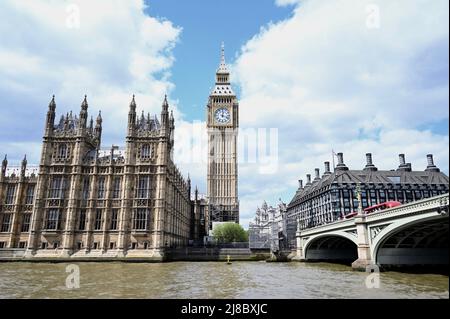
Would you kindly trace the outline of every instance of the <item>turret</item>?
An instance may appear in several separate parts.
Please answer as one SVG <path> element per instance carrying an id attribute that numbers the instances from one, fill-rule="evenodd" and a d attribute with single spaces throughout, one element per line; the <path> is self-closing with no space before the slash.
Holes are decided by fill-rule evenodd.
<path id="1" fill-rule="evenodd" d="M 102 119 L 101 112 L 100 110 L 96 120 L 96 124 L 94 133 L 96 138 L 98 139 L 98 148 L 100 148 L 101 143 L 102 125 Z"/>
<path id="2" fill-rule="evenodd" d="M 88 109 L 87 94 L 86 96 L 85 94 L 84 99 L 81 105 L 80 117 L 79 124 L 79 134 L 83 134 L 87 126 Z"/>
<path id="3" fill-rule="evenodd" d="M 25 154 L 21 164 L 21 176 L 22 178 L 25 177 L 26 168 L 27 166 L 27 161 L 26 156 Z"/>
<path id="4" fill-rule="evenodd" d="M 45 135 L 46 136 L 52 134 L 54 126 L 55 116 L 56 105 L 55 100 L 55 96 L 54 94 L 49 104 L 48 109 L 46 120 Z"/>
<path id="5" fill-rule="evenodd" d="M 128 135 L 132 136 L 133 134 L 134 136 L 136 125 L 136 108 L 135 95 L 133 95 L 132 99 L 129 106 L 128 123 Z"/>
<path id="6" fill-rule="evenodd" d="M 191 180 L 189 174 L 188 175 L 187 180 L 186 182 L 188 190 L 188 195 L 190 200 L 191 192 Z"/>
<path id="7" fill-rule="evenodd" d="M 8 164 L 7 156 L 6 154 L 2 162 L 2 167 L 1 171 L 2 177 L 4 177 L 6 173 L 7 166 Z"/>
<path id="8" fill-rule="evenodd" d="M 169 114 L 168 110 L 169 106 L 167 99 L 167 95 L 166 94 L 162 105 L 161 118 L 161 129 L 165 131 L 168 131 L 170 123 L 169 122 Z"/>
<path id="9" fill-rule="evenodd" d="M 93 134 L 93 128 L 94 130 L 93 125 L 93 117 L 91 116 L 90 122 L 88 130 L 91 135 Z"/>

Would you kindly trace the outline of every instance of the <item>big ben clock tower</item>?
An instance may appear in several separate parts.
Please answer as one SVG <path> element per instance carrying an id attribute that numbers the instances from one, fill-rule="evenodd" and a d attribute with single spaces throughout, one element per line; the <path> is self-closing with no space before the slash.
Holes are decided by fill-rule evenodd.
<path id="1" fill-rule="evenodd" d="M 230 73 L 225 62 L 224 47 L 222 43 L 221 57 L 221 61 L 216 73 L 216 78 L 215 85 L 209 97 L 207 107 L 208 154 L 207 189 L 208 208 L 210 219 L 210 229 L 213 222 L 233 221 L 239 223 L 238 179 L 237 152 L 238 122 L 239 118 L 238 115 L 239 107 L 237 98 L 231 87 L 230 80 Z"/>

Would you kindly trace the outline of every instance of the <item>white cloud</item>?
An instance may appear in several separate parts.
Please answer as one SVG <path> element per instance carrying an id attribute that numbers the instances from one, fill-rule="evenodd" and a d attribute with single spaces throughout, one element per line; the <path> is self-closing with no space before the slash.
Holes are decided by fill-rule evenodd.
<path id="1" fill-rule="evenodd" d="M 0 105 L 5 117 L 0 120 L 3 129 L 21 132 L 31 127 L 42 129 L 47 106 L 52 94 L 56 94 L 57 113 L 61 114 L 71 110 L 78 113 L 84 94 L 88 95 L 90 113 L 95 117 L 100 109 L 104 118 L 104 146 L 113 143 L 124 143 L 124 136 L 126 132 L 126 118 L 132 94 L 136 95 L 139 110 L 143 109 L 147 112 L 159 114 L 165 93 L 170 93 L 174 85 L 168 80 L 174 58 L 172 52 L 181 30 L 170 22 L 150 17 L 144 13 L 145 6 L 143 0 L 121 1 L 110 1 L 106 4 L 101 1 L 78 0 L 70 1 L 44 1 L 7 0 L 0 3 L 0 33 L 4 35 L 0 47 L 0 95 L 7 96 Z M 42 132 L 33 131 L 33 137 L 27 136 L 23 140 L 40 140 Z M 5 100 L 9 99 L 15 104 L 13 109 Z M 73 24 L 74 19 L 79 19 L 79 23 Z M 20 112 L 25 113 L 29 116 L 24 118 Z M 32 158 L 35 163 L 39 158 Z"/>
<path id="2" fill-rule="evenodd" d="M 243 46 L 241 54 L 233 67 L 237 84 L 241 86 L 240 121 L 242 127 L 277 127 L 279 131 L 279 171 L 273 176 L 257 175 L 257 168 L 249 165 L 240 169 L 242 217 L 247 220 L 253 216 L 255 208 L 264 198 L 275 205 L 281 195 L 286 202 L 290 200 L 298 185 L 297 180 L 309 173 L 314 174 L 314 168 L 319 167 L 323 173 L 323 162 L 331 159 L 331 149 L 344 152 L 345 161 L 351 168 L 362 168 L 365 164 L 365 152 L 373 152 L 375 164 L 381 169 L 395 169 L 398 165 L 398 153 L 404 153 L 415 169 L 421 170 L 426 167 L 426 153 L 434 153 L 436 163 L 448 174 L 448 125 L 441 123 L 448 119 L 448 1 L 362 1 L 358 0 L 314 1 L 276 0 L 277 5 L 297 4 L 292 17 L 264 28 Z M 370 12 L 365 9 L 375 3 L 379 10 L 379 28 L 368 28 L 366 23 Z M 432 127 L 434 131 L 426 130 L 422 127 Z"/>

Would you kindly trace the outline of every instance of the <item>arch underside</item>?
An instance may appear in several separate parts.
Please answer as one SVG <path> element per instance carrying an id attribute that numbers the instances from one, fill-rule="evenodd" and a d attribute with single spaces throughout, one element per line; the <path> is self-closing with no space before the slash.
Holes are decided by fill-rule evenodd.
<path id="1" fill-rule="evenodd" d="M 383 266 L 390 265 L 402 266 L 407 265 L 448 265 L 449 255 L 448 251 L 449 231 L 449 225 L 448 218 L 443 219 L 425 221 L 415 223 L 394 232 L 381 242 L 376 253 L 376 263 Z"/>
<path id="2" fill-rule="evenodd" d="M 341 236 L 335 235 L 326 236 L 320 237 L 316 239 L 312 239 L 310 243 L 306 247 L 305 255 L 305 259 L 309 261 L 330 261 L 350 263 L 358 258 L 357 251 L 357 247 L 355 243 L 349 239 Z"/>

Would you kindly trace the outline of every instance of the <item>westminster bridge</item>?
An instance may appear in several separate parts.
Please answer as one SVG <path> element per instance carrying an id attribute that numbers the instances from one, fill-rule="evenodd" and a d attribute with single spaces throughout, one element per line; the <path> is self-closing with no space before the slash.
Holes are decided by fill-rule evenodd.
<path id="1" fill-rule="evenodd" d="M 352 268 L 360 270 L 366 270 L 375 265 L 383 267 L 420 265 L 435 266 L 448 265 L 449 217 L 449 193 L 442 195 L 367 214 L 358 214 L 354 218 L 342 220 L 329 224 L 302 230 L 296 232 L 297 244 L 294 260 L 303 261 L 352 261 Z"/>

